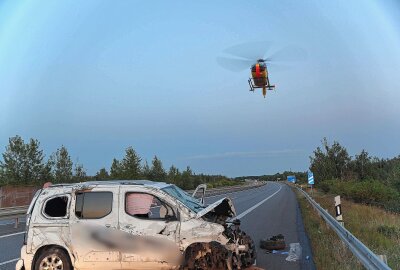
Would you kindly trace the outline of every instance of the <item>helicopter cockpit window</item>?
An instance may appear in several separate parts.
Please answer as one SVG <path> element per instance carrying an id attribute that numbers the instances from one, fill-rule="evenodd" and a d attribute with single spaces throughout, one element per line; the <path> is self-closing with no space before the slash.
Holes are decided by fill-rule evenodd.
<path id="1" fill-rule="evenodd" d="M 265 71 L 266 65 L 264 64 L 259 64 L 259 70 L 261 71 Z M 253 66 L 252 67 L 252 72 L 256 72 L 256 65 L 255 65 Z"/>

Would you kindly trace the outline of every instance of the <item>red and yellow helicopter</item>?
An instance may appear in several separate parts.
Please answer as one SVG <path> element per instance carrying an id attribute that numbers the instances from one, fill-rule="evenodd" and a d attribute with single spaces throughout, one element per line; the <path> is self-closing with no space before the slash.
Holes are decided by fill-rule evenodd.
<path id="1" fill-rule="evenodd" d="M 241 71 L 250 67 L 251 73 L 251 78 L 248 79 L 248 83 L 250 87 L 250 91 L 255 91 L 255 89 L 262 89 L 262 93 L 265 99 L 267 90 L 275 90 L 275 85 L 272 85 L 269 80 L 269 74 L 267 66 L 273 65 L 274 66 L 284 64 L 281 62 L 294 61 L 299 60 L 305 56 L 305 52 L 296 48 L 289 47 L 279 50 L 265 58 L 264 57 L 266 48 L 270 47 L 270 44 L 263 42 L 259 42 L 255 43 L 247 43 L 228 48 L 223 52 L 231 55 L 228 57 L 218 57 L 217 62 L 223 67 L 232 71 Z"/>
<path id="2" fill-rule="evenodd" d="M 271 85 L 269 81 L 267 66 L 264 59 L 258 59 L 256 64 L 252 65 L 251 70 L 251 72 L 252 78 L 249 78 L 248 81 L 250 87 L 250 91 L 253 91 L 257 88 L 262 88 L 262 93 L 264 97 L 265 98 L 267 90 L 273 90 L 275 89 L 275 85 Z"/>

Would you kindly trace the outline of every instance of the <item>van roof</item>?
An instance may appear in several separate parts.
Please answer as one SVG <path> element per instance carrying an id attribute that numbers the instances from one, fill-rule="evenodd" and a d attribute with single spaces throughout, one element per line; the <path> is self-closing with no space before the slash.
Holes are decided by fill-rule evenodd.
<path id="1" fill-rule="evenodd" d="M 97 186 L 128 185 L 141 185 L 155 188 L 160 189 L 172 185 L 164 182 L 158 182 L 147 180 L 106 180 L 102 181 L 91 181 L 75 183 L 55 184 L 52 185 L 47 188 L 58 187 L 72 187 L 83 186 L 87 187 L 92 186 Z"/>

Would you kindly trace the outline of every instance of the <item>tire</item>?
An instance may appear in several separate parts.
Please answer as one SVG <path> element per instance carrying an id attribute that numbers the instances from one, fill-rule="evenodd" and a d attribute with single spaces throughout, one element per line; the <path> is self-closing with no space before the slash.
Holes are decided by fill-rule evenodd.
<path id="1" fill-rule="evenodd" d="M 184 265 L 179 269 L 183 270 L 224 270 L 228 269 L 227 260 L 228 255 L 228 251 L 222 246 L 216 242 L 211 242 L 209 243 L 196 243 L 187 248 L 185 255 L 185 261 Z"/>
<path id="2" fill-rule="evenodd" d="M 70 259 L 68 255 L 65 251 L 60 248 L 56 247 L 50 247 L 52 248 L 45 249 L 41 252 L 35 261 L 34 268 L 34 270 L 73 270 L 73 268 Z"/>

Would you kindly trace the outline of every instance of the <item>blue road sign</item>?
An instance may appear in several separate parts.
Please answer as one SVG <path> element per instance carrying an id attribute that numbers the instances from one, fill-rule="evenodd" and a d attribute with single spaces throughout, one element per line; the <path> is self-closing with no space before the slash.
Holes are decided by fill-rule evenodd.
<path id="1" fill-rule="evenodd" d="M 287 181 L 289 182 L 296 183 L 296 177 L 294 176 L 287 176 Z"/>
<path id="2" fill-rule="evenodd" d="M 312 172 L 310 171 L 308 171 L 308 184 L 313 185 L 314 185 L 314 177 Z"/>

